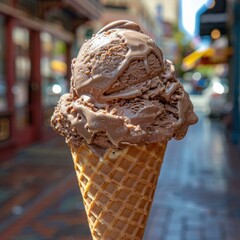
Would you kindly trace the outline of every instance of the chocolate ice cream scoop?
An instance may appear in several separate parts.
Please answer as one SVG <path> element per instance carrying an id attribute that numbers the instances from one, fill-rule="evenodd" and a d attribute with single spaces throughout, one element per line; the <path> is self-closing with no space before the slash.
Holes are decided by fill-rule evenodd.
<path id="1" fill-rule="evenodd" d="M 89 40 L 85 41 L 77 57 L 72 63 L 72 73 L 70 93 L 62 96 L 50 121 L 54 129 L 66 138 L 66 141 L 76 147 L 85 142 L 92 145 L 97 145 L 104 148 L 109 147 L 124 147 L 124 145 L 139 145 L 158 142 L 167 141 L 173 137 L 177 139 L 183 138 L 187 132 L 188 126 L 197 122 L 197 117 L 193 110 L 193 107 L 188 95 L 181 84 L 176 78 L 174 68 L 171 62 L 163 58 L 162 52 L 157 46 L 152 39 L 143 33 L 137 24 L 129 21 L 116 21 L 103 28 Z"/>
<path id="2" fill-rule="evenodd" d="M 78 96 L 90 93 L 97 103 L 105 103 L 110 100 L 132 98 L 137 95 L 141 95 L 141 91 L 135 90 L 135 85 L 160 74 L 163 69 L 163 56 L 161 51 L 156 45 L 151 38 L 141 32 L 139 26 L 134 23 L 122 21 L 115 22 L 105 27 L 83 45 L 76 59 L 73 63 L 73 88 Z M 133 71 L 127 80 L 128 81 L 123 84 L 121 77 L 128 68 Z M 133 65 L 139 63 L 141 60 L 141 65 L 134 69 Z M 128 87 L 130 84 L 132 88 L 122 92 L 122 90 Z M 148 59 L 155 56 L 155 59 Z M 116 94 L 109 94 L 114 92 Z"/>

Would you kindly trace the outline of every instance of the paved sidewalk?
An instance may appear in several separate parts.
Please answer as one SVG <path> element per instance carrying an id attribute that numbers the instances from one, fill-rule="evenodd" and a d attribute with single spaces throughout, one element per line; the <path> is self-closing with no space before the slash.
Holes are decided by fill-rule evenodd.
<path id="1" fill-rule="evenodd" d="M 223 128 L 219 123 L 210 121 L 206 118 L 200 117 L 199 123 L 195 126 L 191 127 L 186 137 L 181 141 L 172 141 L 169 143 L 155 196 L 147 230 L 145 236 L 145 240 L 236 240 L 240 239 L 240 152 L 236 146 L 232 146 L 227 140 Z"/>
<path id="2" fill-rule="evenodd" d="M 0 165 L 0 203 L 1 207 L 0 214 L 0 240 L 16 240 L 69 239 L 91 239 L 83 207 L 69 150 L 61 137 L 57 137 L 50 141 L 40 144 L 35 144 L 27 148 L 20 151 L 15 158 L 5 162 Z"/>
<path id="3" fill-rule="evenodd" d="M 225 137 L 224 130 L 219 123 L 200 117 L 199 123 L 195 126 L 191 127 L 186 137 L 181 141 L 171 141 L 168 146 L 146 231 L 144 240 L 240 240 L 240 153 L 236 146 L 232 146 Z M 77 239 L 86 240 L 91 239 L 83 207 L 69 150 L 61 137 L 57 137 L 47 142 L 35 144 L 18 152 L 14 158 L 0 164 L 0 240 L 7 240 L 62 240 L 73 240 Z"/>

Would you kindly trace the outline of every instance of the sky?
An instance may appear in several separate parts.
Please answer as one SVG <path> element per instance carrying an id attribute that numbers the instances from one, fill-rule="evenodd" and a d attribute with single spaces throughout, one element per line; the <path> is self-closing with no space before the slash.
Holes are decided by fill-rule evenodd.
<path id="1" fill-rule="evenodd" d="M 181 0 L 181 10 L 182 22 L 181 26 L 186 33 L 191 37 L 193 37 L 197 35 L 196 22 L 196 14 L 198 10 L 208 3 L 212 1 L 210 0 Z"/>

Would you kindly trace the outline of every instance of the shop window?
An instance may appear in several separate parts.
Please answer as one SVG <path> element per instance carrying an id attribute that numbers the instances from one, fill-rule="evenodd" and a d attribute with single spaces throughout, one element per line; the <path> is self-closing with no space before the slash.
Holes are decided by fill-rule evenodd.
<path id="1" fill-rule="evenodd" d="M 6 74 L 6 70 L 5 61 L 6 63 L 5 56 L 5 43 L 5 24 L 3 16 L 0 16 L 0 113 L 2 112 L 6 112 L 8 103 L 7 100 L 7 89 Z"/>
<path id="2" fill-rule="evenodd" d="M 15 27 L 13 30 L 13 39 L 15 50 L 15 81 L 14 85 L 12 89 L 14 95 L 15 117 L 15 122 L 17 130 L 22 130 L 31 124 L 30 119 L 31 121 L 30 114 L 30 97 L 29 99 L 30 93 L 29 91 L 30 81 L 31 64 L 30 57 L 30 37 L 29 30 L 25 28 L 19 27 Z"/>
<path id="3" fill-rule="evenodd" d="M 66 74 L 67 74 L 66 55 L 66 43 L 54 37 L 48 33 L 44 32 L 41 35 L 41 48 L 42 52 L 41 63 L 42 88 L 42 103 L 44 111 L 44 122 L 45 126 L 49 126 L 49 121 L 54 109 L 54 107 L 62 94 L 67 92 L 68 87 L 69 83 L 67 83 Z"/>

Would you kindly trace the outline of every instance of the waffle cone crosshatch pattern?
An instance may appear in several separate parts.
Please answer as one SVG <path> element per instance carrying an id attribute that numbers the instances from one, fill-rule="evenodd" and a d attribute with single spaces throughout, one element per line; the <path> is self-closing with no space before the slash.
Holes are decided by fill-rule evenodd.
<path id="1" fill-rule="evenodd" d="M 142 239 L 152 203 L 154 194 L 166 147 L 166 143 L 159 143 L 135 147 L 136 146 L 129 146 L 122 150 L 109 149 L 102 158 L 97 157 L 87 145 L 81 145 L 78 149 L 71 148 L 74 163 L 79 185 L 82 195 L 89 224 L 93 239 L 125 239 L 138 240 Z"/>

